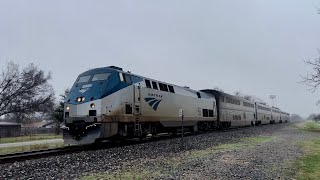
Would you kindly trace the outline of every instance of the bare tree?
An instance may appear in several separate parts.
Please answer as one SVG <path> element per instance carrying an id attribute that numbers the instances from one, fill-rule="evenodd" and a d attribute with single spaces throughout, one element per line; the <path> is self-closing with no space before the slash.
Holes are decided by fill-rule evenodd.
<path id="1" fill-rule="evenodd" d="M 308 90 L 312 92 L 315 92 L 319 86 L 320 84 L 320 49 L 318 49 L 319 57 L 315 58 L 312 60 L 306 60 L 305 63 L 310 66 L 312 67 L 312 72 L 308 73 L 304 76 L 301 76 L 303 80 L 302 79 L 302 83 L 306 84 L 309 88 Z M 317 104 L 320 104 L 320 101 L 318 101 Z"/>
<path id="2" fill-rule="evenodd" d="M 54 104 L 54 92 L 52 86 L 48 82 L 51 78 L 50 73 L 46 74 L 43 70 L 41 70 L 32 63 L 26 67 L 20 70 L 19 65 L 12 62 L 8 62 L 6 66 L 2 71 L 0 75 L 0 116 L 16 114 L 22 117 L 31 115 L 37 112 L 46 112 L 51 111 Z"/>
<path id="3" fill-rule="evenodd" d="M 320 122 L 320 114 L 310 114 L 306 120 L 312 120 L 316 122 Z"/>
<path id="4" fill-rule="evenodd" d="M 318 114 L 312 113 L 314 114 L 310 114 L 307 118 L 307 120 L 311 120 L 315 118 L 317 115 Z"/>

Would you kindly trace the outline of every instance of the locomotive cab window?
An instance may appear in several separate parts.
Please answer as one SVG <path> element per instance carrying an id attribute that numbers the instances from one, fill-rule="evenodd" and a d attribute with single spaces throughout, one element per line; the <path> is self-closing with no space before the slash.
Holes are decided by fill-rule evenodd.
<path id="1" fill-rule="evenodd" d="M 198 91 L 197 93 L 197 97 L 200 98 L 201 98 L 201 95 Z"/>
<path id="2" fill-rule="evenodd" d="M 147 88 L 151 88 L 151 84 L 149 80 L 145 80 L 146 86 Z"/>
<path id="3" fill-rule="evenodd" d="M 175 93 L 174 88 L 173 86 L 169 85 L 168 84 L 169 92 L 174 93 Z"/>
<path id="4" fill-rule="evenodd" d="M 138 76 L 131 75 L 131 79 L 132 83 L 135 83 L 140 82 L 141 78 L 137 77 Z M 139 84 L 140 86 L 140 83 Z"/>
<path id="5" fill-rule="evenodd" d="M 125 82 L 128 84 L 132 84 L 131 76 L 127 74 L 125 74 L 123 75 L 124 79 L 124 83 Z"/>
<path id="6" fill-rule="evenodd" d="M 157 82 L 152 81 L 152 83 L 153 89 L 159 90 L 158 89 Z"/>

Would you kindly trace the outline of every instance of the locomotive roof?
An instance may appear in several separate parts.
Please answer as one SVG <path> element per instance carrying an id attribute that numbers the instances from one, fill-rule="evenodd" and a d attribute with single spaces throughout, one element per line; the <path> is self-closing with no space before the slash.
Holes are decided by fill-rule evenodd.
<path id="1" fill-rule="evenodd" d="M 211 96 L 201 91 L 195 90 L 190 88 L 186 86 L 181 86 L 169 83 L 154 79 L 146 77 L 132 73 L 129 71 L 125 72 L 122 68 L 114 66 L 109 66 L 107 67 L 103 67 L 91 69 L 80 74 L 79 76 L 91 75 L 100 73 L 115 72 L 124 73 L 132 75 L 143 79 L 147 79 L 153 81 L 155 81 L 169 85 L 176 86 L 174 87 L 179 87 L 188 91 L 195 93 L 199 92 L 201 95 L 202 96 L 207 95 L 205 96 L 209 97 Z"/>
<path id="2" fill-rule="evenodd" d="M 288 113 L 282 111 L 278 108 L 272 107 L 268 105 L 264 104 L 262 104 L 259 102 L 248 100 L 242 97 L 233 95 L 227 93 L 212 89 L 205 89 L 197 91 L 198 90 L 190 89 L 189 87 L 185 86 L 181 86 L 165 82 L 146 77 L 131 73 L 130 71 L 125 72 L 122 68 L 115 66 L 109 66 L 107 67 L 103 67 L 91 69 L 80 74 L 79 76 L 87 75 L 110 72 L 114 72 L 117 71 L 117 72 L 130 74 L 141 78 L 155 81 L 178 87 L 179 87 L 194 93 L 198 92 L 202 94 L 202 97 L 204 93 L 205 94 L 208 96 L 210 96 L 210 94 L 216 96 L 224 96 L 233 98 L 247 102 L 256 103 L 260 106 L 270 107 L 271 108 L 280 110 L 283 113 L 289 115 Z"/>
<path id="3" fill-rule="evenodd" d="M 212 89 L 202 89 L 204 90 L 200 90 L 203 92 L 212 94 L 216 96 L 222 96 L 229 97 L 239 100 L 243 101 L 248 102 L 254 103 L 254 101 L 245 99 L 245 98 L 238 96 L 232 95 L 227 93 Z"/>

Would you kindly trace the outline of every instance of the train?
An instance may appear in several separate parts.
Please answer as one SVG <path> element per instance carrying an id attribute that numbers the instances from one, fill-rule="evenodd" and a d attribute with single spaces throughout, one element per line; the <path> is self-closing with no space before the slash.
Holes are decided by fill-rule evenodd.
<path id="1" fill-rule="evenodd" d="M 64 101 L 64 119 L 63 136 L 65 144 L 81 145 L 97 143 L 103 140 L 110 140 L 122 138 L 142 138 L 163 133 L 179 133 L 183 130 L 193 132 L 204 131 L 234 127 L 251 126 L 256 126 L 262 124 L 282 123 L 290 121 L 290 114 L 282 111 L 278 108 L 270 106 L 264 103 L 260 103 L 212 89 L 194 90 L 190 88 L 176 85 L 137 75 L 116 66 L 109 66 L 89 70 L 80 74 L 73 85 Z M 183 120 L 180 114 L 183 112 Z"/>

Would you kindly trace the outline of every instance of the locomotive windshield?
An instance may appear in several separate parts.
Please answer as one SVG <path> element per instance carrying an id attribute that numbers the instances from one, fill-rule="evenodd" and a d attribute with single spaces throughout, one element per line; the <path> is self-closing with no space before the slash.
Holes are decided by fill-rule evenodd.
<path id="1" fill-rule="evenodd" d="M 102 73 L 98 74 L 95 74 L 93 77 L 91 75 L 88 75 L 79 77 L 77 81 L 75 82 L 78 83 L 86 83 L 90 81 L 88 80 L 94 81 L 98 81 L 107 80 L 108 78 L 111 74 L 112 73 Z M 92 78 L 92 80 L 91 78 L 92 77 Z"/>
<path id="2" fill-rule="evenodd" d="M 103 74 L 98 74 L 94 75 L 91 81 L 97 81 L 109 79 L 107 78 L 112 74 L 110 73 L 101 73 Z"/>
<path id="3" fill-rule="evenodd" d="M 89 81 L 91 77 L 91 75 L 89 75 L 85 76 L 79 77 L 77 81 L 75 82 L 78 83 L 84 83 Z"/>

